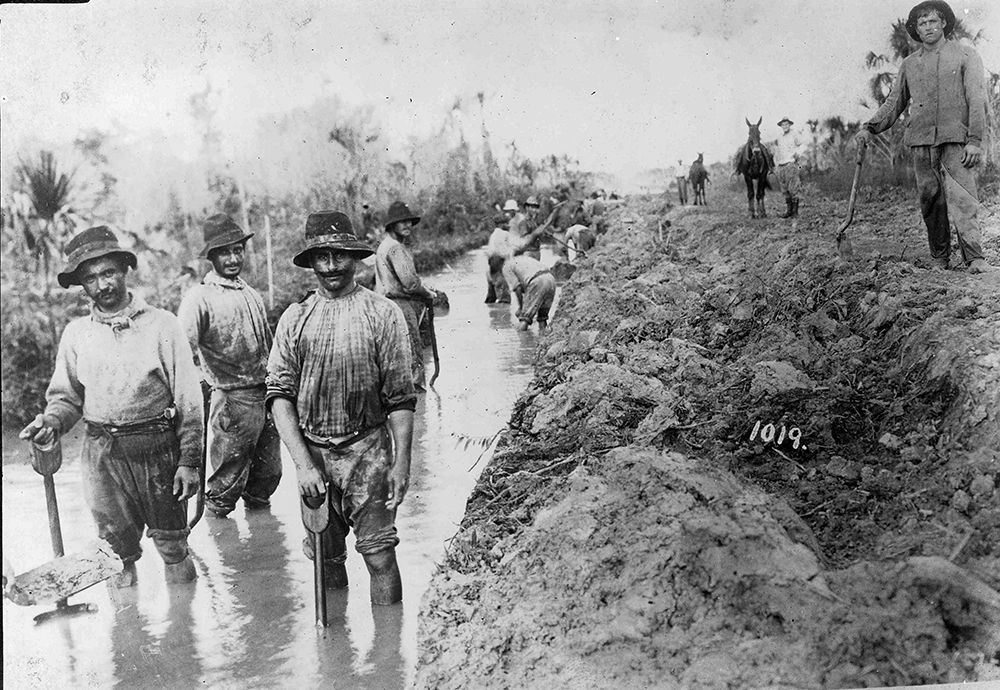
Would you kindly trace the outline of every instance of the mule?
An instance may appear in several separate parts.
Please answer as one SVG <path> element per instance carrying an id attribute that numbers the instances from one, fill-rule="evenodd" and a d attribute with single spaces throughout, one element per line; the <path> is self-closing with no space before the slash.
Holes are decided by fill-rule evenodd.
<path id="1" fill-rule="evenodd" d="M 691 183 L 694 194 L 694 205 L 707 205 L 707 201 L 705 191 L 705 184 L 709 178 L 709 174 L 704 166 L 703 159 L 703 153 L 699 153 L 697 158 L 691 166 L 689 170 L 689 179 Z"/>
<path id="2" fill-rule="evenodd" d="M 745 118 L 748 129 L 748 142 L 740 148 L 736 155 L 736 173 L 743 175 L 747 187 L 748 209 L 752 218 L 760 217 L 766 219 L 765 198 L 765 190 L 772 188 L 767 176 L 774 168 L 773 158 L 769 150 L 761 143 L 759 127 L 762 120 L 762 116 L 756 124 L 751 124 L 749 120 Z"/>

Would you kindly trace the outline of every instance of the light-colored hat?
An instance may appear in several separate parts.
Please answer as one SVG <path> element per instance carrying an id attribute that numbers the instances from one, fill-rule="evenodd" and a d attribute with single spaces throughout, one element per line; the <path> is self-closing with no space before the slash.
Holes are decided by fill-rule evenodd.
<path id="1" fill-rule="evenodd" d="M 505 211 L 518 211 L 519 209 L 517 202 L 513 199 L 508 199 L 505 203 L 502 210 Z"/>

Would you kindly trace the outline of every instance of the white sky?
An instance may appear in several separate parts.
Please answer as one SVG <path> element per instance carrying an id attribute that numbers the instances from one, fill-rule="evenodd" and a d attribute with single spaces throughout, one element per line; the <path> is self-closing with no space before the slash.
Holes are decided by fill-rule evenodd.
<path id="1" fill-rule="evenodd" d="M 865 116 L 857 101 L 865 94 L 864 55 L 871 49 L 885 51 L 889 23 L 907 14 L 913 0 L 815 2 L 803 0 L 663 0 L 659 2 L 626 0 L 375 2 L 174 0 L 146 2 L 94 0 L 85 5 L 0 5 L 2 136 L 7 153 L 29 143 L 66 142 L 87 127 L 108 128 L 140 137 L 159 130 L 174 155 L 191 159 L 201 143 L 190 116 L 188 97 L 209 82 L 220 92 L 218 106 L 228 149 L 251 147 L 256 120 L 334 95 L 354 105 L 372 104 L 396 144 L 439 127 L 458 96 L 467 107 L 467 131 L 475 137 L 480 127 L 476 91 L 486 93 L 486 117 L 496 153 L 513 138 L 527 156 L 568 153 L 587 169 L 620 173 L 673 165 L 705 151 L 707 161 L 727 158 L 746 137 L 745 117 L 764 116 L 764 138 L 776 137 L 778 117 L 786 114 L 802 125 L 808 118 L 839 114 L 853 119 Z M 951 5 L 975 29 L 988 29 L 980 51 L 988 68 L 1000 72 L 1000 2 L 971 0 Z"/>

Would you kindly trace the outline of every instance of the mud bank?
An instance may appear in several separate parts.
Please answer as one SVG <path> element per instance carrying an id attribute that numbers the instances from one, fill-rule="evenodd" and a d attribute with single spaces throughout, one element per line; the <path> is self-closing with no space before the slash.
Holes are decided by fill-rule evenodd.
<path id="1" fill-rule="evenodd" d="M 856 260 L 837 261 L 832 239 L 841 207 L 828 202 L 811 204 L 797 221 L 749 220 L 735 194 L 708 209 L 673 209 L 659 199 L 637 199 L 612 213 L 609 234 L 564 288 L 553 330 L 540 346 L 535 378 L 514 409 L 507 433 L 469 500 L 464 520 L 422 606 L 418 687 L 841 687 L 1000 679 L 1000 489 L 1000 279 L 930 271 L 918 218 L 907 197 L 862 207 L 853 230 Z M 996 206 L 987 217 L 986 256 L 1000 264 Z"/>

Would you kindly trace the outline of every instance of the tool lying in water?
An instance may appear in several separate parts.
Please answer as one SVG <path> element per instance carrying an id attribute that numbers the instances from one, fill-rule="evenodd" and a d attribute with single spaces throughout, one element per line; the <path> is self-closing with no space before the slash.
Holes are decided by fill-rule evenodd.
<path id="1" fill-rule="evenodd" d="M 326 600 L 326 588 L 324 566 L 324 551 L 322 535 L 329 525 L 330 515 L 329 486 L 326 491 L 319 497 L 301 497 L 301 507 L 303 522 L 307 530 L 312 534 L 314 547 L 313 559 L 314 569 L 315 610 L 317 626 L 328 627 Z"/>
<path id="2" fill-rule="evenodd" d="M 98 610 L 93 604 L 68 604 L 68 597 L 107 579 L 122 569 L 122 564 L 106 542 L 99 540 L 89 543 L 84 550 L 65 556 L 53 476 L 62 465 L 61 442 L 57 439 L 45 447 L 32 443 L 32 466 L 43 478 L 45 490 L 51 540 L 55 559 L 14 578 L 5 588 L 4 595 L 17 604 L 26 606 L 55 601 L 57 608 L 37 615 L 34 620 L 39 623 L 52 617 Z"/>
<path id="3" fill-rule="evenodd" d="M 856 163 L 848 206 L 848 213 L 846 218 L 841 224 L 838 229 L 836 240 L 837 250 L 840 256 L 845 259 L 851 259 L 853 256 L 853 248 L 850 239 L 846 234 L 847 228 L 852 224 L 857 196 L 858 185 L 866 150 L 866 144 L 862 143 L 858 147 L 856 158 Z"/>

